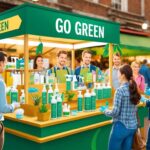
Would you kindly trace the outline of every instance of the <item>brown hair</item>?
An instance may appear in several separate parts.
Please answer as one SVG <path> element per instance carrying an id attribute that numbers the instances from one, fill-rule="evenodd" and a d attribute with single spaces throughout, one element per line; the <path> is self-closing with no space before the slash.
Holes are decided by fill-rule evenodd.
<path id="1" fill-rule="evenodd" d="M 58 57 L 62 54 L 64 54 L 68 56 L 68 52 L 63 50 L 61 52 L 60 50 L 57 54 L 57 58 Z"/>
<path id="2" fill-rule="evenodd" d="M 120 53 L 117 52 L 113 54 L 113 58 L 114 56 L 121 57 Z"/>
<path id="3" fill-rule="evenodd" d="M 87 53 L 92 55 L 92 52 L 89 50 L 85 50 L 82 52 L 82 56 L 85 56 L 83 55 Z"/>
<path id="4" fill-rule="evenodd" d="M 126 79 L 129 81 L 129 86 L 130 100 L 132 104 L 136 105 L 140 102 L 141 96 L 138 91 L 136 82 L 133 80 L 133 76 L 132 67 L 131 69 L 130 65 L 123 65 L 122 67 L 121 65 L 119 72 L 120 70 L 120 73 L 125 75 Z"/>
<path id="5" fill-rule="evenodd" d="M 38 58 L 44 58 L 40 55 L 38 55 L 34 58 L 34 62 L 33 69 L 37 69 L 37 63 L 36 62 Z"/>
<path id="6" fill-rule="evenodd" d="M 0 52 L 0 61 L 4 62 L 5 61 L 5 57 L 7 57 L 7 54 L 6 54 L 2 52 Z"/>

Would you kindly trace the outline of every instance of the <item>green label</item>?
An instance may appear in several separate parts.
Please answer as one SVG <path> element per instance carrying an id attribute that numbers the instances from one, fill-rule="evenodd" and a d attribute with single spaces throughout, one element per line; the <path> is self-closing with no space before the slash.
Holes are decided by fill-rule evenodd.
<path id="1" fill-rule="evenodd" d="M 83 99 L 82 98 L 78 98 L 78 111 L 82 111 Z"/>
<path id="2" fill-rule="evenodd" d="M 52 96 L 53 94 L 52 93 L 48 93 L 48 103 L 51 104 Z"/>
<path id="3" fill-rule="evenodd" d="M 16 92 L 11 92 L 11 104 L 13 102 L 17 102 L 18 100 L 18 93 Z"/>
<path id="4" fill-rule="evenodd" d="M 71 81 L 66 81 L 66 89 L 67 91 L 71 90 Z"/>
<path id="5" fill-rule="evenodd" d="M 97 89 L 97 98 L 98 100 L 103 99 L 103 90 L 101 89 Z"/>
<path id="6" fill-rule="evenodd" d="M 89 83 L 93 82 L 92 73 L 87 73 L 86 76 L 86 82 L 90 82 Z"/>
<path id="7" fill-rule="evenodd" d="M 91 109 L 94 110 L 96 109 L 96 96 L 91 96 Z"/>
<path id="8" fill-rule="evenodd" d="M 51 118 L 53 119 L 57 118 L 57 104 L 51 104 Z"/>
<path id="9" fill-rule="evenodd" d="M 62 102 L 57 102 L 57 115 L 58 119 L 60 117 L 62 117 Z"/>
<path id="10" fill-rule="evenodd" d="M 91 110 L 91 97 L 85 97 L 85 102 L 84 107 L 85 111 L 87 111 Z"/>
<path id="11" fill-rule="evenodd" d="M 42 92 L 42 104 L 47 104 L 47 93 L 46 92 Z"/>
<path id="12" fill-rule="evenodd" d="M 77 89 L 78 88 L 78 84 L 77 80 L 74 84 L 74 89 Z"/>

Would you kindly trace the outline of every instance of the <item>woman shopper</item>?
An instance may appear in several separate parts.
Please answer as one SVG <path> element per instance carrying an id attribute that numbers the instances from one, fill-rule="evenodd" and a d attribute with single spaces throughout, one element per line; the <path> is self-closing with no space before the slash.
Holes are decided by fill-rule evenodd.
<path id="1" fill-rule="evenodd" d="M 139 73 L 140 67 L 140 63 L 136 62 L 138 61 L 133 61 L 135 62 L 132 62 L 131 66 L 133 73 L 133 77 L 137 85 L 137 87 L 140 93 L 144 93 L 145 87 L 145 81 L 144 76 Z"/>
<path id="2" fill-rule="evenodd" d="M 133 137 L 136 131 L 137 127 L 137 116 L 136 118 L 137 108 L 136 106 L 139 102 L 141 97 L 139 93 L 138 92 L 137 86 L 134 80 L 133 79 L 133 73 L 131 67 L 128 65 L 123 65 L 125 66 L 121 66 L 118 73 L 118 77 L 121 84 L 121 86 L 116 90 L 114 98 L 114 105 L 112 110 L 107 109 L 107 110 L 104 111 L 105 115 L 112 117 L 113 117 L 113 124 L 110 136 L 109 143 L 109 150 L 131 150 L 132 145 Z"/>

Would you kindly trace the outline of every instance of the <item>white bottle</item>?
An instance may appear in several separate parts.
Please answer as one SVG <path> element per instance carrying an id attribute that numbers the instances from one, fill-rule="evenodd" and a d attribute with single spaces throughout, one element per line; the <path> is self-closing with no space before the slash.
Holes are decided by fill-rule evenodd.
<path id="1" fill-rule="evenodd" d="M 93 88 L 91 95 L 91 110 L 94 111 L 96 110 L 96 94 L 94 89 Z"/>
<path id="2" fill-rule="evenodd" d="M 86 111 L 90 111 L 91 109 L 91 94 L 90 94 L 88 89 L 87 89 L 85 94 L 84 95 L 84 110 Z"/>
<path id="3" fill-rule="evenodd" d="M 18 75 L 18 85 L 21 85 L 21 75 L 19 71 L 17 77 Z"/>
<path id="4" fill-rule="evenodd" d="M 44 74 L 40 74 L 40 83 L 43 84 L 44 84 Z"/>
<path id="5" fill-rule="evenodd" d="M 78 82 L 76 76 L 76 75 L 73 76 L 72 89 L 75 90 L 76 90 L 78 86 Z"/>
<path id="6" fill-rule="evenodd" d="M 58 84 L 56 83 L 55 85 L 54 94 L 57 95 L 59 93 Z"/>
<path id="7" fill-rule="evenodd" d="M 51 102 L 53 94 L 53 90 L 51 84 L 49 85 L 48 96 L 48 103 L 51 104 Z"/>
<path id="8" fill-rule="evenodd" d="M 42 96 L 42 104 L 47 104 L 47 94 L 46 85 L 43 85 Z"/>
<path id="9" fill-rule="evenodd" d="M 20 97 L 20 104 L 25 104 L 25 95 L 24 90 L 21 90 L 22 93 Z"/>
<path id="10" fill-rule="evenodd" d="M 60 118 L 62 117 L 62 101 L 61 94 L 59 94 L 57 98 L 57 117 Z"/>
<path id="11" fill-rule="evenodd" d="M 40 82 L 40 76 L 38 72 L 35 72 L 34 77 L 34 84 L 39 84 Z"/>
<path id="12" fill-rule="evenodd" d="M 56 101 L 55 96 L 52 96 L 51 107 L 51 119 L 56 119 L 57 117 L 57 99 Z"/>
<path id="13" fill-rule="evenodd" d="M 80 113 L 83 109 L 83 95 L 80 93 L 83 91 L 77 91 L 79 92 L 78 97 L 78 107 L 77 108 Z"/>

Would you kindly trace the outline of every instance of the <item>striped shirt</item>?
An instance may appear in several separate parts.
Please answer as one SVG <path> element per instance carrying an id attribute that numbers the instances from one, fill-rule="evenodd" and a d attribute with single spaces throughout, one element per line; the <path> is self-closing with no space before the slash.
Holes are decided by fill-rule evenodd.
<path id="1" fill-rule="evenodd" d="M 104 112 L 106 115 L 112 117 L 114 122 L 119 121 L 123 123 L 127 129 L 136 129 L 137 127 L 137 119 L 136 115 L 137 109 L 136 105 L 132 104 L 130 100 L 129 87 L 129 83 L 125 83 L 122 85 L 116 90 L 114 98 L 114 105 L 112 110 L 109 110 L 109 109 Z"/>

